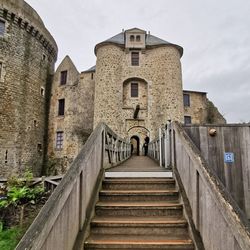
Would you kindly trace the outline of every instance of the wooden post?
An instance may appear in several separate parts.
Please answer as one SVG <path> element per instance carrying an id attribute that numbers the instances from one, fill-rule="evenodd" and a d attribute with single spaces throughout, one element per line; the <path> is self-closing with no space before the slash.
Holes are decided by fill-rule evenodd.
<path id="1" fill-rule="evenodd" d="M 159 129 L 159 157 L 160 167 L 162 167 L 162 151 L 161 138 L 162 132 L 160 127 Z"/>

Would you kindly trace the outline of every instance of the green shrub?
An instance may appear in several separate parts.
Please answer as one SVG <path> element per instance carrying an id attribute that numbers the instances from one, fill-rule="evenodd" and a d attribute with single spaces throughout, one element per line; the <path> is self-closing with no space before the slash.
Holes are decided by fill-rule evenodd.
<path id="1" fill-rule="evenodd" d="M 24 229 L 22 229 L 18 227 L 13 227 L 13 228 L 6 230 L 0 231 L 0 249 L 3 250 L 11 250 L 15 249 L 15 248 L 18 243 L 24 232 Z"/>

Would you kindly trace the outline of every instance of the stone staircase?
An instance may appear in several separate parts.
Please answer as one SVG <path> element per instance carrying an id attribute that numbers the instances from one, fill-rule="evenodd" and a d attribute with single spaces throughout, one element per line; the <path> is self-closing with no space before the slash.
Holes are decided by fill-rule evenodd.
<path id="1" fill-rule="evenodd" d="M 85 240 L 84 249 L 92 250 L 97 249 L 131 249 L 135 250 L 140 249 L 160 249 L 179 250 L 194 249 L 194 245 L 188 233 L 188 225 L 183 215 L 183 206 L 179 201 L 179 193 L 176 189 L 175 180 L 172 178 L 105 178 L 102 185 L 102 189 L 99 194 L 99 200 L 96 205 L 95 210 L 95 217 L 92 219 L 90 227 L 90 236 Z"/>

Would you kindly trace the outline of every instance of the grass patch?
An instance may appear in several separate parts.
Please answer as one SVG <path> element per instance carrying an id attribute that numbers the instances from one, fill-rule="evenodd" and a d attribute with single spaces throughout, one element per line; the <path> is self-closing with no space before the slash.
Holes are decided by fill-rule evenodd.
<path id="1" fill-rule="evenodd" d="M 1 231 L 0 234 L 0 249 L 3 250 L 11 250 L 15 249 L 15 248 L 25 231 L 25 229 L 23 228 L 18 227 L 14 227 L 9 229 Z"/>

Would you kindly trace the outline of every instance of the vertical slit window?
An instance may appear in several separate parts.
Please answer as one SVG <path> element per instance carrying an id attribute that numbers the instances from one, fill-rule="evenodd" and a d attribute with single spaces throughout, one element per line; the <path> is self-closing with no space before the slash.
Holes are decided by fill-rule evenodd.
<path id="1" fill-rule="evenodd" d="M 60 83 L 61 85 L 65 85 L 67 82 L 67 71 L 63 71 L 61 72 Z"/>
<path id="2" fill-rule="evenodd" d="M 2 70 L 3 66 L 2 62 L 0 62 L 0 79 L 1 81 L 2 74 Z"/>
<path id="3" fill-rule="evenodd" d="M 131 97 L 138 97 L 138 83 L 131 83 Z"/>
<path id="4" fill-rule="evenodd" d="M 65 99 L 59 99 L 58 102 L 58 114 L 59 116 L 63 116 L 65 112 Z"/>
<path id="5" fill-rule="evenodd" d="M 139 66 L 139 52 L 132 52 L 131 55 L 131 65 L 134 66 Z"/>
<path id="6" fill-rule="evenodd" d="M 5 30 L 5 22 L 1 20 L 0 21 L 0 36 L 4 36 Z"/>
<path id="7" fill-rule="evenodd" d="M 63 147 L 63 133 L 64 132 L 60 131 L 56 133 L 56 149 L 62 149 Z"/>
<path id="8" fill-rule="evenodd" d="M 8 150 L 6 150 L 5 155 L 5 164 L 9 163 L 8 162 Z"/>

